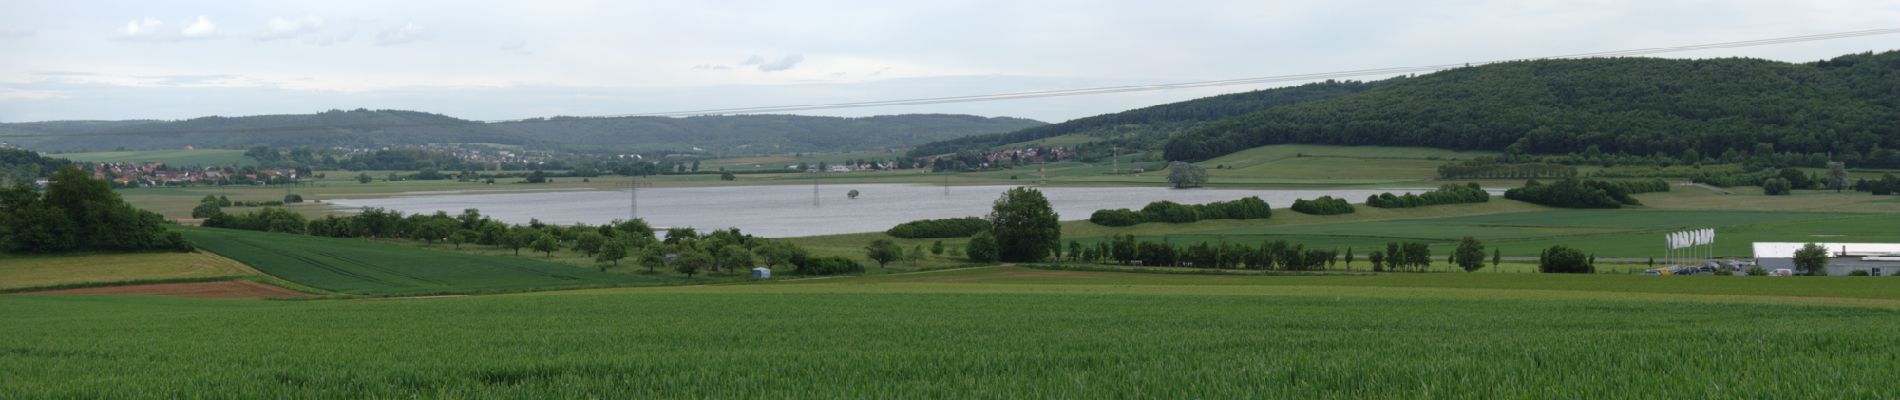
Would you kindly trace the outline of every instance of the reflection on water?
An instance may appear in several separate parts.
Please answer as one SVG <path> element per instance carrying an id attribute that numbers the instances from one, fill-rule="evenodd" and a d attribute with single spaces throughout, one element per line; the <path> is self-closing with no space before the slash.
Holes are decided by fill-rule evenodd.
<path id="1" fill-rule="evenodd" d="M 819 186 L 815 206 L 812 186 L 784 185 L 662 188 L 638 190 L 638 215 L 657 227 L 694 227 L 702 230 L 735 227 L 753 235 L 783 237 L 881 231 L 902 222 L 930 218 L 944 218 L 986 215 L 1001 192 L 1013 186 L 958 186 L 948 187 L 900 184 L 843 184 Z M 632 206 L 628 191 L 564 191 L 552 192 L 423 195 L 370 199 L 340 199 L 330 203 L 348 207 L 380 207 L 409 213 L 458 212 L 468 208 L 478 209 L 484 214 L 509 223 L 527 223 L 532 217 L 551 224 L 603 223 L 628 217 Z M 1284 190 L 1203 189 L 1180 190 L 1160 187 L 1040 187 L 1063 220 L 1082 220 L 1095 210 L 1114 208 L 1139 208 L 1152 201 L 1165 200 L 1193 204 L 1258 196 L 1274 207 L 1287 207 L 1296 199 L 1330 195 L 1358 203 L 1373 194 L 1391 191 L 1397 194 L 1407 190 L 1324 189 Z M 861 194 L 853 201 L 845 193 L 857 189 Z"/>

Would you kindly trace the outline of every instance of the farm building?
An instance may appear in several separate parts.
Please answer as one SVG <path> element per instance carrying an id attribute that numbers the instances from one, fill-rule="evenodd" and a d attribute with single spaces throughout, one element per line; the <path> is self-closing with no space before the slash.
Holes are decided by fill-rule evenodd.
<path id="1" fill-rule="evenodd" d="M 1854 271 L 1866 271 L 1872 275 L 1889 276 L 1900 274 L 1900 244 L 1882 243 L 1815 243 L 1830 250 L 1826 273 L 1831 276 L 1847 275 Z M 1793 258 L 1795 253 L 1807 243 L 1777 242 L 1755 242 L 1753 246 L 1754 256 L 1758 264 L 1765 269 L 1772 271 L 1778 269 L 1795 269 Z"/>

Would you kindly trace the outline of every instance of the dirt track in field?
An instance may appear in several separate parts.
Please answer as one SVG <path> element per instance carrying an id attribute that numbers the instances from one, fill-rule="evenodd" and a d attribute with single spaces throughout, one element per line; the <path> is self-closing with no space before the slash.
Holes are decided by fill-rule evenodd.
<path id="1" fill-rule="evenodd" d="M 39 294 L 84 295 L 145 295 L 232 299 L 303 298 L 312 297 L 311 295 L 283 288 L 245 280 L 231 281 L 149 284 L 52 290 L 19 293 L 24 295 Z"/>

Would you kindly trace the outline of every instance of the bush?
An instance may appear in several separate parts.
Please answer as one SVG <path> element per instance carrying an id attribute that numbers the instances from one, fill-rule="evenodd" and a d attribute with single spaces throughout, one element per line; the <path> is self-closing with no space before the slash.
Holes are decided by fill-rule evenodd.
<path id="1" fill-rule="evenodd" d="M 301 195 L 297 194 L 287 194 L 283 199 L 282 203 L 286 204 L 291 203 L 302 203 L 304 200 Z"/>
<path id="2" fill-rule="evenodd" d="M 1139 212 L 1145 222 L 1185 223 L 1198 221 L 1200 219 L 1198 214 L 1193 208 L 1170 201 L 1157 201 L 1149 204 Z"/>
<path id="3" fill-rule="evenodd" d="M 1100 225 L 1114 227 L 1131 226 L 1144 222 L 1140 213 L 1124 208 L 1122 209 L 1108 209 L 1098 210 L 1091 215 L 1090 222 Z"/>
<path id="4" fill-rule="evenodd" d="M 1764 268 L 1757 265 L 1758 266 L 1752 266 L 1746 269 L 1745 274 L 1749 276 L 1767 276 L 1768 272 Z"/>
<path id="5" fill-rule="evenodd" d="M 1848 273 L 1848 276 L 1870 276 L 1869 272 L 1865 270 L 1856 270 Z"/>
<path id="6" fill-rule="evenodd" d="M 1196 205 L 1185 205 L 1164 200 L 1151 203 L 1138 212 L 1126 209 L 1111 209 L 1099 210 L 1091 215 L 1090 221 L 1099 225 L 1110 226 L 1128 226 L 1148 222 L 1185 223 L 1213 219 L 1262 219 L 1271 217 L 1271 208 L 1269 204 L 1254 195 L 1236 200 L 1214 202 Z"/>
<path id="7" fill-rule="evenodd" d="M 1789 181 L 1781 178 L 1770 178 L 1760 182 L 1765 195 L 1787 195 L 1791 194 L 1792 186 Z"/>
<path id="8" fill-rule="evenodd" d="M 1528 181 L 1525 186 L 1506 191 L 1505 198 L 1549 206 L 1569 208 L 1619 208 L 1626 205 L 1641 205 L 1629 194 L 1662 191 L 1670 189 L 1667 182 L 1661 180 L 1637 181 L 1608 181 L 1565 179 L 1549 184 L 1542 184 L 1534 180 Z"/>
<path id="9" fill-rule="evenodd" d="M 917 220 L 900 224 L 890 229 L 886 233 L 893 237 L 904 238 L 950 238 L 967 237 L 990 229 L 990 224 L 986 219 L 975 217 Z"/>
<path id="10" fill-rule="evenodd" d="M 1558 244 L 1545 250 L 1539 255 L 1539 271 L 1545 273 L 1594 273 L 1594 266 L 1589 263 L 1589 257 L 1579 250 Z"/>
<path id="11" fill-rule="evenodd" d="M 1379 208 L 1407 208 L 1445 204 L 1474 203 L 1488 202 L 1490 195 L 1481 188 L 1476 182 L 1465 185 L 1459 185 L 1451 184 L 1443 185 L 1436 190 L 1416 195 L 1410 193 L 1400 196 L 1396 196 L 1389 192 L 1378 195 L 1369 196 L 1366 202 L 1367 206 Z"/>
<path id="12" fill-rule="evenodd" d="M 994 236 L 987 232 L 982 232 L 975 235 L 971 238 L 967 247 L 967 256 L 971 261 L 981 263 L 988 263 L 997 262 L 1000 258 L 1000 248 Z"/>
<path id="13" fill-rule="evenodd" d="M 863 265 L 852 259 L 836 256 L 803 258 L 796 265 L 795 273 L 802 275 L 831 275 L 863 273 L 864 269 Z"/>
<path id="14" fill-rule="evenodd" d="M 1312 215 L 1332 215 L 1353 213 L 1355 211 L 1354 207 L 1345 200 L 1328 196 L 1322 196 L 1316 199 L 1310 200 L 1299 199 L 1295 201 L 1291 209 L 1294 211 Z"/>

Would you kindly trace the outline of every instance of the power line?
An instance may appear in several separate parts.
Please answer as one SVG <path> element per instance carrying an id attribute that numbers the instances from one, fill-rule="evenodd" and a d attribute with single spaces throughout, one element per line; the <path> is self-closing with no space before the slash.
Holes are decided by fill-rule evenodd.
<path id="1" fill-rule="evenodd" d="M 1099 87 L 873 101 L 706 109 L 662 112 L 568 117 L 578 119 L 640 117 L 667 117 L 732 114 L 749 114 L 837 109 L 979 102 L 1090 95 L 1288 82 L 1439 71 L 1448 69 L 1518 61 L 1602 57 L 1621 57 L 1716 49 L 1741 48 L 1884 35 L 1900 33 L 1900 27 L 1831 33 L 1676 46 L 1618 50 L 1516 59 L 1495 60 L 1479 62 L 1378 68 L 1160 84 Z M 128 132 L 96 132 L 53 134 L 0 134 L 0 138 L 39 137 L 75 137 L 100 136 L 274 132 L 326 129 L 391 128 L 469 125 L 479 124 L 563 122 L 567 120 L 529 119 L 499 120 L 351 126 L 319 125 L 209 130 L 159 130 Z"/>

